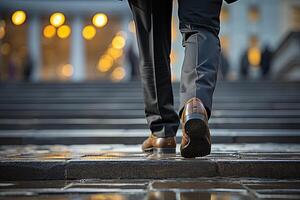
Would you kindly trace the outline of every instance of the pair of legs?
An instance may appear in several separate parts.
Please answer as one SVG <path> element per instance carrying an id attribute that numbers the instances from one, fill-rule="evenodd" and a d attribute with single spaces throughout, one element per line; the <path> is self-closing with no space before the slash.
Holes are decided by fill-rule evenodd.
<path id="1" fill-rule="evenodd" d="M 178 0 L 179 9 L 178 12 L 181 32 L 183 37 L 182 43 L 185 48 L 185 55 L 181 73 L 180 92 L 180 105 L 178 113 L 174 110 L 173 92 L 171 81 L 170 59 L 171 43 L 171 34 L 172 0 L 128 0 L 132 11 L 136 29 L 140 59 L 140 64 L 139 66 L 141 77 L 144 98 L 146 119 L 152 134 L 158 137 L 171 137 L 176 135 L 180 122 L 180 118 L 186 101 L 193 97 L 197 97 L 203 101 L 209 117 L 211 112 L 212 104 L 212 97 L 216 83 L 218 67 L 220 60 L 220 45 L 218 36 L 219 30 L 219 16 L 222 3 L 222 0 Z"/>

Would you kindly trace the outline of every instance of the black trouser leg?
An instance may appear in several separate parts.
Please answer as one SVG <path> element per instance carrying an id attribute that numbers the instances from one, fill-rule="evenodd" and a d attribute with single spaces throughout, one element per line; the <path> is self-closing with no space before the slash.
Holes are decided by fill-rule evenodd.
<path id="1" fill-rule="evenodd" d="M 172 0 L 165 0 L 161 1 L 153 0 L 129 0 L 129 4 L 132 11 L 135 23 L 140 57 L 140 63 L 139 67 L 140 71 L 144 98 L 146 119 L 152 133 L 158 137 L 166 137 L 175 136 L 180 122 L 177 114 L 174 109 L 173 94 L 171 81 L 170 58 L 169 58 L 171 46 L 171 27 L 172 5 Z"/>
<path id="2" fill-rule="evenodd" d="M 218 36 L 219 28 L 219 15 L 222 2 L 221 0 L 178 0 L 179 4 L 179 12 L 180 28 L 183 38 L 183 45 L 185 48 L 185 55 L 181 73 L 180 96 L 179 116 L 181 117 L 185 102 L 191 98 L 196 97 L 202 100 L 207 111 L 209 118 L 211 114 L 212 104 L 212 98 L 216 83 L 218 67 L 220 63 L 220 44 Z"/>

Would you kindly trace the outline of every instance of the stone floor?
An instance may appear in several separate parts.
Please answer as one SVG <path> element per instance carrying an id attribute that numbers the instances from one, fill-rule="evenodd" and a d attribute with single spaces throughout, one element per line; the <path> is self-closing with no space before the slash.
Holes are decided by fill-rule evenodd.
<path id="1" fill-rule="evenodd" d="M 300 178 L 300 145 L 296 144 L 257 143 L 259 144 L 214 144 L 210 155 L 202 158 L 192 159 L 185 159 L 181 157 L 179 153 L 172 155 L 160 156 L 143 154 L 140 150 L 140 145 L 72 145 L 68 146 L 64 145 L 24 145 L 16 146 L 10 145 L 4 146 L 0 146 L 0 180 L 41 180 L 100 179 L 155 179 L 178 178 L 218 177 L 259 178 L 292 179 Z"/>
<path id="2" fill-rule="evenodd" d="M 232 200 L 263 199 L 300 199 L 300 180 L 294 180 L 255 179 L 211 178 L 198 178 L 196 179 L 178 179 L 150 180 L 146 179 L 128 180 L 118 180 L 120 179 L 104 180 L 95 179 L 75 180 L 31 181 L 4 181 L 0 182 L 0 199 L 17 199 L 24 200 L 35 199 L 52 200 L 56 199 L 63 200 L 71 199 L 78 200 L 113 200 L 142 199 L 153 200 L 158 199 L 169 200 L 189 200 L 193 199 L 214 200 Z"/>
<path id="3" fill-rule="evenodd" d="M 213 144 L 211 155 L 203 158 L 191 159 L 185 159 L 180 156 L 179 152 L 175 155 L 158 156 L 141 153 L 139 145 L 18 145 L 6 145 L 0 146 L 0 199 L 17 200 L 35 199 L 52 200 L 66 200 L 70 199 L 79 200 L 118 200 L 143 199 L 152 200 L 156 199 L 175 200 L 187 200 L 191 199 L 218 200 L 275 199 L 300 199 L 300 145 L 294 144 L 259 143 L 255 144 Z"/>

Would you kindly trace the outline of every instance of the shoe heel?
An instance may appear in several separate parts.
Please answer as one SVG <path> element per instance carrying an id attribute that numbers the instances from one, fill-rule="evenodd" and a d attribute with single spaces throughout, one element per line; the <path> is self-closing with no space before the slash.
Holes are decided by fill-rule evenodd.
<path id="1" fill-rule="evenodd" d="M 208 155 L 211 151 L 211 145 L 209 139 L 206 137 L 210 137 L 210 135 L 208 125 L 206 121 L 205 116 L 198 113 L 193 113 L 191 114 L 186 116 L 186 122 L 184 126 L 185 131 L 186 133 L 190 138 L 190 142 L 185 146 L 181 146 L 181 155 L 186 158 L 190 158 L 201 157 Z"/>
<path id="2" fill-rule="evenodd" d="M 186 120 L 185 127 L 184 126 L 186 133 L 190 136 L 198 136 L 198 137 L 202 135 L 201 133 L 205 133 L 208 126 L 206 122 L 204 121 L 206 120 L 204 115 L 197 113 L 193 113 L 186 116 Z"/>
<path id="3" fill-rule="evenodd" d="M 176 154 L 176 148 L 153 148 L 153 153 L 160 154 Z"/>

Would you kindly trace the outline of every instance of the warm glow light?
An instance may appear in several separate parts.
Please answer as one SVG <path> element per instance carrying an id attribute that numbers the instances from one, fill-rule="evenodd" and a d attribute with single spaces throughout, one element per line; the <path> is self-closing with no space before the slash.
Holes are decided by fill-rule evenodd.
<path id="1" fill-rule="evenodd" d="M 124 68 L 122 67 L 116 67 L 113 71 L 111 75 L 112 80 L 117 81 L 118 81 L 122 80 L 125 76 L 126 73 Z"/>
<path id="2" fill-rule="evenodd" d="M 128 24 L 128 28 L 130 32 L 135 33 L 136 31 L 135 24 L 133 20 L 129 22 L 131 23 Z"/>
<path id="3" fill-rule="evenodd" d="M 113 59 L 112 57 L 108 55 L 105 55 L 101 57 L 98 63 L 98 70 L 101 72 L 105 72 L 109 71 L 109 70 L 113 65 Z"/>
<path id="4" fill-rule="evenodd" d="M 93 39 L 96 34 L 96 30 L 92 25 L 88 25 L 83 29 L 82 34 L 85 39 L 89 40 Z"/>
<path id="5" fill-rule="evenodd" d="M 257 6 L 254 6 L 250 7 L 250 8 L 248 12 L 248 19 L 252 22 L 256 23 L 260 18 L 260 12 Z"/>
<path id="6" fill-rule="evenodd" d="M 9 53 L 11 48 L 10 44 L 6 43 L 2 44 L 2 45 L 0 50 L 3 55 L 8 55 Z"/>
<path id="7" fill-rule="evenodd" d="M 173 51 L 171 51 L 170 58 L 170 63 L 173 64 L 176 62 L 177 57 L 175 52 Z"/>
<path id="8" fill-rule="evenodd" d="M 5 27 L 1 26 L 0 27 L 0 39 L 4 38 L 5 34 Z"/>
<path id="9" fill-rule="evenodd" d="M 123 50 L 121 49 L 109 48 L 107 52 L 113 59 L 117 59 L 121 57 L 123 54 Z"/>
<path id="10" fill-rule="evenodd" d="M 227 35 L 222 35 L 220 38 L 221 47 L 224 54 L 227 54 L 228 50 L 229 52 L 230 43 L 229 39 Z"/>
<path id="11" fill-rule="evenodd" d="M 73 66 L 70 64 L 66 64 L 62 66 L 62 68 L 61 72 L 63 76 L 67 77 L 71 77 L 73 74 Z"/>
<path id="12" fill-rule="evenodd" d="M 249 63 L 253 66 L 258 66 L 260 64 L 261 58 L 261 54 L 260 49 L 256 47 L 253 47 L 249 49 L 248 52 L 248 59 Z"/>
<path id="13" fill-rule="evenodd" d="M 50 18 L 50 22 L 53 26 L 58 27 L 62 25 L 65 21 L 65 17 L 64 14 L 60 13 L 53 13 Z"/>
<path id="14" fill-rule="evenodd" d="M 93 24 L 97 27 L 103 27 L 107 24 L 108 20 L 107 16 L 106 15 L 102 13 L 99 13 L 95 15 L 94 16 L 92 20 Z"/>
<path id="15" fill-rule="evenodd" d="M 55 27 L 51 25 L 48 25 L 44 28 L 43 33 L 44 37 L 48 38 L 52 38 L 55 34 L 56 32 L 56 28 Z"/>
<path id="16" fill-rule="evenodd" d="M 115 36 L 112 42 L 112 44 L 113 48 L 120 49 L 124 48 L 124 47 L 126 43 L 126 41 L 124 37 L 120 35 L 116 35 L 118 36 Z"/>
<path id="17" fill-rule="evenodd" d="M 5 33 L 5 28 L 6 24 L 4 20 L 0 20 L 0 39 L 4 38 L 6 31 Z"/>
<path id="18" fill-rule="evenodd" d="M 225 22 L 229 21 L 229 11 L 227 7 L 223 7 L 221 10 L 220 15 L 220 20 L 221 22 Z"/>
<path id="19" fill-rule="evenodd" d="M 94 194 L 90 196 L 89 199 L 92 200 L 123 200 L 127 199 L 123 196 L 118 194 Z"/>
<path id="20" fill-rule="evenodd" d="M 176 41 L 177 37 L 177 23 L 176 18 L 172 17 L 171 32 L 171 38 L 172 42 Z"/>
<path id="21" fill-rule="evenodd" d="M 63 39 L 67 38 L 70 34 L 71 33 L 71 29 L 68 25 L 64 25 L 60 27 L 59 26 L 57 33 L 58 37 L 62 38 Z"/>
<path id="22" fill-rule="evenodd" d="M 17 25 L 21 25 L 25 22 L 26 18 L 26 13 L 23 11 L 19 10 L 19 11 L 14 12 L 11 18 L 13 23 L 13 24 Z"/>
<path id="23" fill-rule="evenodd" d="M 172 73 L 171 76 L 171 82 L 175 82 L 176 81 L 176 77 L 175 74 Z"/>

